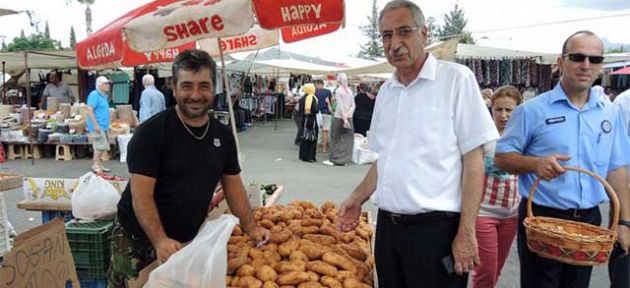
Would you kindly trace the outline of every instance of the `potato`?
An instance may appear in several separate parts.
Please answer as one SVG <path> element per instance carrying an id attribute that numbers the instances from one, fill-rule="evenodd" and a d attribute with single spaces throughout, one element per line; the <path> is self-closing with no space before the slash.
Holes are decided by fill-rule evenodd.
<path id="1" fill-rule="evenodd" d="M 257 270 L 261 268 L 262 266 L 271 264 L 272 263 L 268 263 L 268 261 L 263 258 L 260 258 L 252 260 L 251 265 L 253 267 Z"/>
<path id="2" fill-rule="evenodd" d="M 278 253 L 283 257 L 288 257 L 291 253 L 295 251 L 299 248 L 300 244 L 298 240 L 290 240 L 284 243 L 283 243 L 278 246 Z"/>
<path id="3" fill-rule="evenodd" d="M 370 231 L 366 229 L 356 228 L 355 230 L 358 236 L 359 236 L 363 239 L 367 241 L 369 241 L 371 238 L 371 233 Z"/>
<path id="4" fill-rule="evenodd" d="M 306 234 L 303 238 L 318 244 L 329 246 L 337 243 L 337 240 L 331 236 L 325 235 Z"/>
<path id="5" fill-rule="evenodd" d="M 303 252 L 308 258 L 308 259 L 313 260 L 321 259 L 321 257 L 325 251 L 325 250 L 320 249 L 318 246 L 314 245 L 310 245 L 306 244 L 308 245 L 301 245 L 299 249 L 299 251 Z"/>
<path id="6" fill-rule="evenodd" d="M 327 252 L 322 255 L 322 260 L 325 262 L 335 266 L 341 269 L 353 272 L 353 273 L 356 272 L 356 268 L 353 262 L 347 258 L 336 253 L 332 252 Z"/>
<path id="7" fill-rule="evenodd" d="M 305 209 L 304 214 L 307 218 L 318 219 L 322 219 L 324 218 L 324 214 L 323 214 L 315 208 L 307 208 L 309 209 Z"/>
<path id="8" fill-rule="evenodd" d="M 325 287 L 321 285 L 318 281 L 307 281 L 309 282 L 304 282 L 298 285 L 298 288 L 325 288 Z"/>
<path id="9" fill-rule="evenodd" d="M 316 260 L 317 261 L 312 261 L 308 263 L 307 264 L 307 269 L 314 272 L 324 275 L 326 275 L 334 277 L 337 275 L 338 271 L 336 267 L 332 265 L 322 261 Z"/>
<path id="10" fill-rule="evenodd" d="M 274 222 L 268 219 L 264 219 L 259 222 L 259 225 L 267 229 L 270 229 L 275 226 Z"/>
<path id="11" fill-rule="evenodd" d="M 281 222 L 277 225 L 273 226 L 269 231 L 271 232 L 269 233 L 279 233 L 283 230 L 285 229 L 280 224 L 282 224 L 285 222 Z"/>
<path id="12" fill-rule="evenodd" d="M 366 261 L 368 256 L 368 252 L 357 245 L 339 244 L 340 245 L 336 245 L 345 251 L 345 252 L 355 259 L 361 261 Z"/>
<path id="13" fill-rule="evenodd" d="M 226 275 L 225 278 L 225 282 L 226 286 L 230 285 L 230 284 L 232 280 L 232 276 Z"/>
<path id="14" fill-rule="evenodd" d="M 264 258 L 267 262 L 268 263 L 275 263 L 281 260 L 282 258 L 277 252 L 273 251 L 264 251 L 263 254 L 263 260 Z"/>
<path id="15" fill-rule="evenodd" d="M 274 243 L 269 243 L 260 248 L 260 250 L 264 251 L 262 252 L 267 251 L 277 251 L 278 245 Z"/>
<path id="16" fill-rule="evenodd" d="M 256 272 L 256 277 L 262 281 L 264 282 L 275 281 L 277 277 L 277 274 L 275 270 L 271 267 L 267 265 L 262 265 Z"/>
<path id="17" fill-rule="evenodd" d="M 343 282 L 343 287 L 346 288 L 360 288 L 360 282 L 357 280 L 353 278 L 345 278 Z"/>
<path id="18" fill-rule="evenodd" d="M 272 281 L 268 281 L 263 284 L 262 288 L 280 288 L 280 286 L 274 282 Z"/>
<path id="19" fill-rule="evenodd" d="M 309 260 L 305 253 L 299 250 L 295 250 L 297 251 L 294 251 L 290 254 L 289 259 L 291 261 L 299 261 L 308 262 Z"/>
<path id="20" fill-rule="evenodd" d="M 335 238 L 338 239 L 340 235 L 339 235 L 340 233 L 331 225 L 322 225 L 319 229 L 319 231 L 321 234 L 330 236 Z"/>
<path id="21" fill-rule="evenodd" d="M 357 236 L 355 231 L 348 231 L 350 232 L 341 233 L 339 236 L 340 241 L 345 243 L 349 243 L 353 241 Z"/>
<path id="22" fill-rule="evenodd" d="M 263 286 L 263 282 L 259 280 L 252 276 L 244 276 L 246 277 L 241 277 L 239 281 L 239 285 L 240 287 L 253 288 L 260 288 Z"/>
<path id="23" fill-rule="evenodd" d="M 242 242 L 247 243 L 249 240 L 250 239 L 246 236 L 231 236 L 228 241 L 228 244 L 236 244 Z"/>
<path id="24" fill-rule="evenodd" d="M 336 205 L 332 202 L 328 201 L 324 203 L 321 206 L 320 210 L 325 213 L 329 211 L 329 210 L 336 209 Z"/>
<path id="25" fill-rule="evenodd" d="M 248 252 L 248 256 L 252 259 L 258 259 L 263 258 L 263 251 L 257 248 L 250 248 Z"/>
<path id="26" fill-rule="evenodd" d="M 290 229 L 286 229 L 278 233 L 270 233 L 270 237 L 269 238 L 270 242 L 277 244 L 280 244 L 286 242 L 293 234 Z"/>
<path id="27" fill-rule="evenodd" d="M 319 281 L 320 277 L 320 275 L 312 271 L 307 271 L 307 272 L 309 276 L 311 281 Z"/>
<path id="28" fill-rule="evenodd" d="M 275 282 L 280 285 L 297 285 L 301 283 L 306 282 L 310 280 L 308 273 L 304 272 L 293 271 L 288 273 L 280 274 Z"/>
<path id="29" fill-rule="evenodd" d="M 232 274 L 238 270 L 242 266 L 249 263 L 249 260 L 247 256 L 240 256 L 228 260 L 228 274 Z"/>
<path id="30" fill-rule="evenodd" d="M 231 286 L 239 286 L 240 277 L 236 276 L 238 277 L 233 277 L 232 279 Z"/>
<path id="31" fill-rule="evenodd" d="M 305 219 L 301 220 L 300 224 L 305 227 L 306 226 L 316 226 L 318 227 L 322 225 L 323 221 L 322 219 Z"/>
<path id="32" fill-rule="evenodd" d="M 233 236 L 241 236 L 243 235 L 243 231 L 241 227 L 239 226 L 241 225 L 236 225 L 233 230 L 232 233 Z"/>
<path id="33" fill-rule="evenodd" d="M 340 281 L 335 278 L 330 276 L 325 275 L 321 277 L 320 282 L 327 287 L 332 288 L 343 288 L 343 286 Z"/>
<path id="34" fill-rule="evenodd" d="M 319 233 L 319 227 L 317 226 L 307 226 L 305 227 L 303 226 L 298 229 L 298 231 L 294 233 L 303 237 L 303 236 L 307 234 L 315 234 Z"/>
<path id="35" fill-rule="evenodd" d="M 274 264 L 273 267 L 275 271 L 279 274 L 296 271 L 301 272 L 307 271 L 306 270 L 306 263 L 301 261 L 295 261 L 291 262 L 287 261 L 281 261 L 279 262 Z"/>
<path id="36" fill-rule="evenodd" d="M 243 264 L 237 271 L 237 275 L 240 277 L 248 276 L 252 276 L 255 274 L 255 270 L 253 266 L 248 264 Z"/>

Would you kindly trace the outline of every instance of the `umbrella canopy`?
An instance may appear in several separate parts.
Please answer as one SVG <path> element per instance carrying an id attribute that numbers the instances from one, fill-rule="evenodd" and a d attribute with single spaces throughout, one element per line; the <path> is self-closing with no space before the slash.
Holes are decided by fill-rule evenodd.
<path id="1" fill-rule="evenodd" d="M 630 65 L 629 67 L 625 67 L 617 70 L 611 73 L 611 75 L 630 75 Z"/>
<path id="2" fill-rule="evenodd" d="M 171 3 L 178 2 L 177 0 L 164 0 L 151 2 L 135 9 L 122 16 L 91 35 L 76 45 L 76 53 L 79 66 L 84 69 L 99 69 L 114 68 L 122 66 L 135 66 L 153 63 L 166 62 L 172 62 L 179 52 L 187 49 L 191 49 L 196 47 L 194 42 L 187 43 L 167 49 L 152 49 L 144 53 L 135 51 L 129 48 L 128 44 L 123 40 L 122 30 L 123 26 L 131 20 L 146 14 L 154 12 L 159 6 Z"/>

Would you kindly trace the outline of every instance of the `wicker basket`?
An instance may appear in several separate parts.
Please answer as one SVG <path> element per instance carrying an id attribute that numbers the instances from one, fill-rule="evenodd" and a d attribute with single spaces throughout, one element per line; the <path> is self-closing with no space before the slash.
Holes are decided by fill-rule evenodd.
<path id="1" fill-rule="evenodd" d="M 527 243 L 530 250 L 542 257 L 573 265 L 588 266 L 606 264 L 608 260 L 617 236 L 617 228 L 619 217 L 619 202 L 613 189 L 607 182 L 598 175 L 590 171 L 574 167 L 564 167 L 565 169 L 584 173 L 597 179 L 604 187 L 611 201 L 612 218 L 609 230 L 600 227 L 585 223 L 554 218 L 534 216 L 532 212 L 532 199 L 541 178 L 536 179 L 530 190 L 527 206 L 527 218 L 523 221 L 526 229 Z"/>

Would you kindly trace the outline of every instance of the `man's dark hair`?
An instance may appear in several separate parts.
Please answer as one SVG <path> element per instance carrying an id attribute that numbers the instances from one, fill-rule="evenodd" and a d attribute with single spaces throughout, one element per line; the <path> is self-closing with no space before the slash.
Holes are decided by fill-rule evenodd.
<path id="1" fill-rule="evenodd" d="M 564 55 L 567 53 L 567 49 L 568 43 L 572 38 L 578 35 L 582 34 L 590 36 L 594 36 L 599 38 L 594 32 L 587 30 L 582 30 L 578 31 L 569 36 L 564 42 L 562 48 L 562 55 Z M 602 44 L 602 50 L 603 48 L 603 42 Z M 600 41 L 601 43 L 601 38 Z"/>
<path id="2" fill-rule="evenodd" d="M 216 83 L 216 64 L 212 57 L 206 52 L 202 50 L 196 49 L 189 49 L 191 50 L 186 50 L 177 55 L 172 65 L 172 82 L 175 87 L 178 80 L 178 74 L 179 70 L 184 70 L 191 71 L 197 73 L 203 68 L 209 69 L 211 73 L 211 80 L 214 86 Z"/>
<path id="3" fill-rule="evenodd" d="M 314 84 L 319 85 L 324 85 L 324 81 L 320 79 L 316 79 L 314 82 Z"/>

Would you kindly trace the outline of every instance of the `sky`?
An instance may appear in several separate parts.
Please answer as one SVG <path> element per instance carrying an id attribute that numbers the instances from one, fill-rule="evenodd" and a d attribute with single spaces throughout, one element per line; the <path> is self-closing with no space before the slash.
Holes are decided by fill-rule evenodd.
<path id="1" fill-rule="evenodd" d="M 559 53 L 563 42 L 570 34 L 579 30 L 590 30 L 613 43 L 630 43 L 630 35 L 627 28 L 630 21 L 630 1 L 626 0 L 445 0 L 439 1 L 413 0 L 423 11 L 426 17 L 434 17 L 439 25 L 443 24 L 443 15 L 449 11 L 457 4 L 463 9 L 468 20 L 467 29 L 472 33 L 478 45 L 538 52 Z M 360 31 L 360 26 L 369 24 L 367 16 L 371 13 L 371 0 L 345 0 L 346 8 L 346 27 L 331 34 L 291 44 L 280 44 L 281 49 L 331 60 L 342 59 L 347 56 L 355 56 L 360 50 L 360 45 L 368 40 Z M 74 26 L 78 42 L 86 37 L 85 26 L 84 6 L 72 0 L 0 0 L 0 8 L 33 11 L 40 22 L 41 31 L 48 20 L 52 38 L 60 40 L 65 47 L 69 45 L 70 26 Z M 148 0 L 96 0 L 91 9 L 93 17 L 92 28 L 96 31 L 132 9 L 151 1 Z M 24 14 L 0 17 L 0 37 L 6 36 L 5 42 L 9 43 L 13 37 L 18 37 L 22 28 L 27 35 L 35 30 L 30 27 L 29 18 Z M 379 10 L 389 1 L 377 0 Z M 542 23 L 555 23 L 546 25 L 534 26 Z"/>

